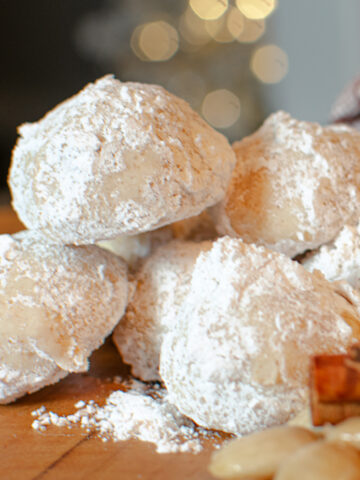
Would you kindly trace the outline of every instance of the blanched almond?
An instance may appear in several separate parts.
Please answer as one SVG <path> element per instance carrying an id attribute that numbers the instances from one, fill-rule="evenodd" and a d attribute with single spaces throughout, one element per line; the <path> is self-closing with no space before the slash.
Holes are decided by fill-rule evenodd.
<path id="1" fill-rule="evenodd" d="M 273 480 L 360 480 L 360 453 L 353 447 L 334 443 L 330 443 L 322 441 L 318 441 L 303 447 L 287 458 L 280 466 Z"/>
<path id="2" fill-rule="evenodd" d="M 209 469 L 212 475 L 218 478 L 245 479 L 249 480 L 254 479 L 259 480 L 271 478 L 274 474 L 282 461 L 288 456 L 304 445 L 317 439 L 316 434 L 304 428 L 298 427 L 282 426 L 284 427 L 275 427 L 240 438 L 231 441 L 219 451 L 213 454 Z"/>
<path id="3" fill-rule="evenodd" d="M 325 435 L 325 439 L 332 442 L 338 442 L 351 444 L 356 448 L 360 449 L 360 417 L 352 417 L 344 421 L 333 427 L 326 428 L 324 431 Z"/>

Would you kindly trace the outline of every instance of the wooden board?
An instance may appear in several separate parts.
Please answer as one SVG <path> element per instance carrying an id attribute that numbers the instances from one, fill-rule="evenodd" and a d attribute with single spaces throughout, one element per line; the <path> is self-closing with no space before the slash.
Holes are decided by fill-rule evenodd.
<path id="1" fill-rule="evenodd" d="M 69 414 L 75 411 L 74 404 L 80 400 L 88 401 L 92 399 L 101 405 L 111 392 L 119 388 L 119 384 L 111 380 L 116 376 L 126 379 L 129 370 L 123 363 L 109 339 L 103 347 L 93 354 L 90 361 L 91 368 L 87 374 L 72 374 L 55 385 L 47 387 L 8 406 L 0 406 L 0 480 L 59 480 L 63 479 L 80 480 L 140 480 L 209 480 L 213 478 L 207 471 L 207 465 L 213 448 L 210 440 L 200 454 L 157 454 L 153 445 L 135 440 L 124 442 L 104 442 L 93 433 L 88 433 L 77 427 L 70 429 L 51 426 L 44 432 L 40 433 L 31 428 L 32 419 L 31 412 L 45 404 L 47 409 L 60 414 Z M 9 207 L 0 207 L 0 233 L 12 233 L 23 228 Z"/>

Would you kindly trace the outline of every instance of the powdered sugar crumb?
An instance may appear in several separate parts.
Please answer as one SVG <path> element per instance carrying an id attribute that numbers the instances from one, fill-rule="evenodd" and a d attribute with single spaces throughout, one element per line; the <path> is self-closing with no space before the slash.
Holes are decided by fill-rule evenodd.
<path id="1" fill-rule="evenodd" d="M 167 453 L 184 452 L 197 453 L 202 450 L 202 441 L 207 438 L 221 438 L 214 432 L 210 432 L 195 425 L 191 420 L 180 413 L 175 406 L 168 402 L 166 390 L 157 384 L 146 384 L 132 379 L 127 385 L 129 389 L 125 391 L 121 390 L 114 391 L 107 399 L 105 405 L 101 407 L 92 400 L 88 402 L 79 401 L 74 405 L 77 410 L 73 414 L 67 415 L 60 415 L 48 410 L 43 406 L 31 413 L 34 418 L 31 428 L 44 433 L 49 426 L 72 428 L 76 426 L 96 432 L 98 436 L 104 440 L 123 441 L 134 439 L 155 444 L 157 453 Z"/>

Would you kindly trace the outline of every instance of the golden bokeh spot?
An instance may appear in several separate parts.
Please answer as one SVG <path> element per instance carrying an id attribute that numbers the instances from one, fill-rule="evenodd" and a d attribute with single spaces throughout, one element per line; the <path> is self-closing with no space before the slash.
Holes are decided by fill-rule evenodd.
<path id="1" fill-rule="evenodd" d="M 134 30 L 131 36 L 130 43 L 131 48 L 134 53 L 139 59 L 143 61 L 147 61 L 148 59 L 142 50 L 140 49 L 139 44 L 139 38 L 141 33 L 144 26 L 145 25 L 138 25 Z"/>
<path id="2" fill-rule="evenodd" d="M 238 8 L 248 19 L 257 20 L 265 18 L 272 13 L 276 6 L 276 0 L 236 0 L 236 4 Z"/>
<path id="3" fill-rule="evenodd" d="M 229 11 L 227 17 L 227 27 L 230 33 L 233 37 L 235 39 L 239 37 L 242 33 L 244 29 L 245 24 L 245 20 L 243 15 L 238 9 L 233 7 Z"/>
<path id="4" fill-rule="evenodd" d="M 164 61 L 168 60 L 177 52 L 179 45 L 179 40 L 177 30 L 165 21 L 164 21 L 157 21 L 144 24 L 139 26 L 135 29 L 131 38 L 131 46 L 134 52 L 141 60 L 156 61 Z"/>
<path id="5" fill-rule="evenodd" d="M 244 26 L 242 31 L 239 36 L 236 37 L 236 40 L 243 43 L 251 43 L 255 42 L 264 34 L 265 30 L 265 20 L 250 20 L 244 17 Z"/>
<path id="6" fill-rule="evenodd" d="M 275 45 L 266 45 L 255 50 L 250 61 L 250 67 L 255 76 L 261 81 L 265 83 L 277 83 L 281 81 L 287 73 L 288 69 L 288 58 L 286 53 L 279 47 Z"/>
<path id="7" fill-rule="evenodd" d="M 218 18 L 222 16 L 226 11 L 228 7 L 228 0 L 189 0 L 189 4 L 192 9 L 196 14 L 199 18 L 206 20 L 213 20 Z"/>
<path id="8" fill-rule="evenodd" d="M 240 100 L 235 94 L 225 89 L 220 89 L 208 93 L 204 99 L 202 105 L 202 115 L 213 127 L 223 129 L 232 126 L 238 119 L 240 115 Z"/>
<path id="9" fill-rule="evenodd" d="M 206 29 L 211 37 L 216 41 L 220 43 L 228 43 L 234 41 L 234 37 L 231 33 L 228 28 L 227 21 L 227 17 L 222 17 L 215 20 L 206 21 L 205 25 Z"/>
<path id="10" fill-rule="evenodd" d="M 180 18 L 179 25 L 179 29 L 182 36 L 188 43 L 196 46 L 200 46 L 204 45 L 209 42 L 211 38 L 205 26 L 205 21 L 201 19 L 194 13 L 192 9 L 187 9 Z"/>

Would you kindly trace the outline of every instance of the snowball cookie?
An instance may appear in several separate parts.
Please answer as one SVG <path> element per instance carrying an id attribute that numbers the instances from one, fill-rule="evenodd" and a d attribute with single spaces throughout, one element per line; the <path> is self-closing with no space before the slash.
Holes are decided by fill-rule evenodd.
<path id="1" fill-rule="evenodd" d="M 182 100 L 169 93 L 159 86 L 134 83 L 122 83 L 111 76 L 106 76 L 87 86 L 79 93 L 56 107 L 37 123 L 24 125 L 19 128 L 20 137 L 14 150 L 9 178 L 14 207 L 23 223 L 29 228 L 41 230 L 54 242 L 80 245 L 113 238 L 122 234 L 132 234 L 148 231 L 199 213 L 208 206 L 214 204 L 223 198 L 235 160 L 235 155 L 225 137 L 214 130 Z"/>
<path id="2" fill-rule="evenodd" d="M 345 225 L 333 242 L 322 246 L 317 250 L 312 251 L 305 255 L 301 262 L 306 269 L 310 271 L 318 270 L 322 272 L 326 279 L 330 281 L 345 280 L 358 290 L 360 289 L 360 224 L 356 227 Z"/>
<path id="3" fill-rule="evenodd" d="M 161 346 L 164 336 L 168 330 L 173 328 L 172 324 L 175 320 L 175 313 L 184 296 L 188 293 L 193 270 L 197 256 L 211 247 L 212 242 L 203 242 L 199 243 L 179 241 L 172 241 L 147 258 L 141 268 L 135 276 L 132 285 L 134 292 L 129 302 L 125 315 L 115 329 L 113 335 L 114 342 L 125 362 L 131 365 L 133 375 L 145 381 L 162 381 L 159 372 L 159 359 Z"/>
<path id="4" fill-rule="evenodd" d="M 104 337 L 110 333 L 123 314 L 126 305 L 128 292 L 126 266 L 121 259 L 95 246 L 81 247 L 70 247 L 46 244 L 38 235 L 30 231 L 24 231 L 13 236 L 7 235 L 0 235 L 0 403 L 8 403 L 23 395 L 37 390 L 44 386 L 55 382 L 70 372 L 86 371 L 88 364 L 88 358 L 91 352 L 102 344 Z"/>
<path id="5" fill-rule="evenodd" d="M 160 358 L 160 373 L 169 392 L 169 401 L 177 406 L 180 411 L 202 426 L 241 435 L 285 422 L 302 410 L 308 401 L 308 375 L 310 356 L 314 354 L 337 353 L 345 352 L 348 346 L 360 338 L 360 296 L 346 283 L 330 283 L 321 276 L 309 273 L 298 263 L 279 253 L 244 243 L 239 239 L 224 237 L 213 243 L 212 248 L 198 256 L 192 272 L 192 278 L 181 303 L 174 313 L 173 327 L 164 335 Z"/>
<path id="6" fill-rule="evenodd" d="M 358 222 L 360 206 L 360 133 L 344 125 L 322 127 L 318 124 L 298 121 L 290 117 L 287 113 L 280 111 L 270 116 L 259 130 L 252 135 L 233 145 L 238 160 L 224 200 L 215 211 L 218 231 L 222 234 L 239 237 L 245 241 L 263 245 L 292 257 L 309 249 L 313 249 L 333 239 L 344 224 L 354 224 Z"/>
<path id="7" fill-rule="evenodd" d="M 171 224 L 152 231 L 130 236 L 124 235 L 115 238 L 115 239 L 98 242 L 97 245 L 110 251 L 123 258 L 131 268 L 135 272 L 139 267 L 143 259 L 147 257 L 159 247 L 175 239 L 200 241 L 216 239 L 217 235 L 212 218 L 205 209 L 200 215 L 188 218 Z"/>

